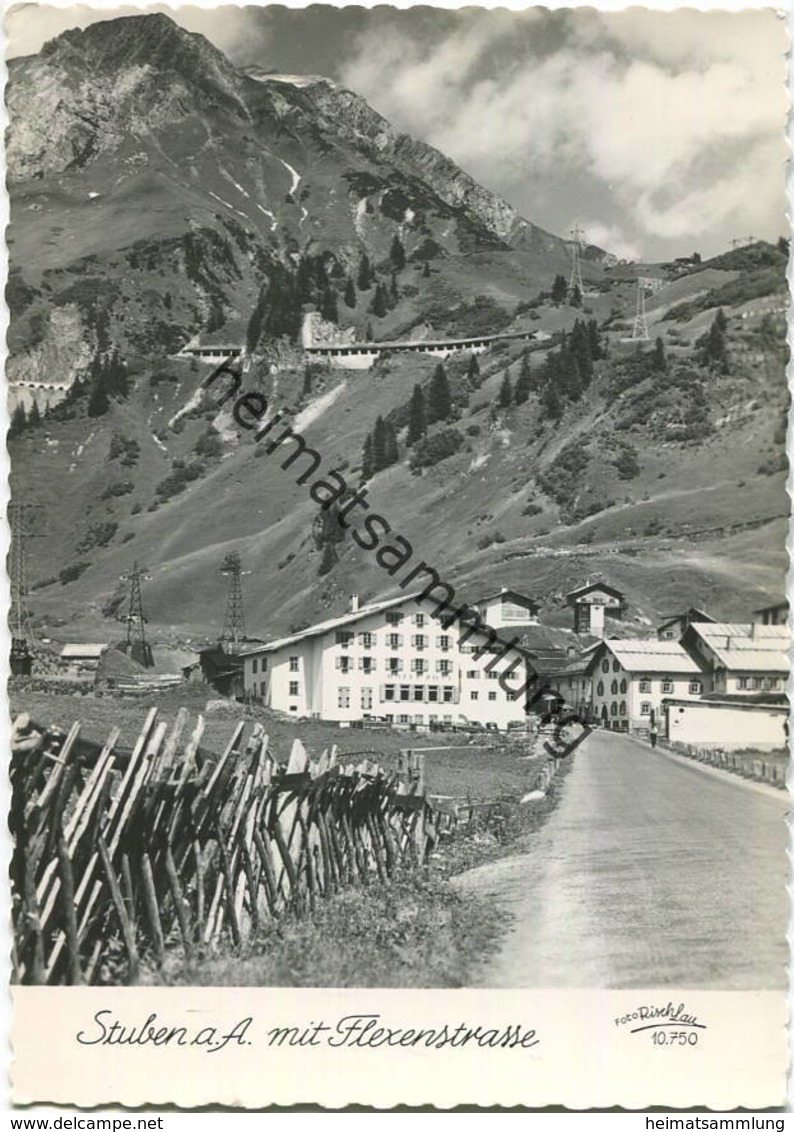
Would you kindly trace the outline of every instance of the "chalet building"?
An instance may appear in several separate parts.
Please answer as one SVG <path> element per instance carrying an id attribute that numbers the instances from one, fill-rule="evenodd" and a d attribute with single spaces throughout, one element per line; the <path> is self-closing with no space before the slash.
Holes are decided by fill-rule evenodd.
<path id="1" fill-rule="evenodd" d="M 658 640 L 673 640 L 680 641 L 684 633 L 691 623 L 714 623 L 716 620 L 700 609 L 690 606 L 688 609 L 672 617 L 661 624 L 656 630 Z"/>
<path id="2" fill-rule="evenodd" d="M 510 721 L 524 721 L 524 692 L 534 672 L 525 653 L 514 645 L 499 663 L 491 653 L 476 654 L 488 638 L 486 622 L 454 622 L 445 630 L 440 619 L 431 616 L 432 602 L 419 602 L 417 595 L 406 595 L 358 608 L 356 600 L 348 613 L 242 653 L 245 695 L 276 710 L 348 724 L 363 719 L 380 719 L 394 724 L 427 726 L 432 724 L 476 722 L 505 728 Z M 504 603 L 484 599 L 483 605 L 504 617 Z M 516 609 L 529 610 L 529 600 L 517 595 Z M 512 638 L 504 631 L 499 638 L 508 643 Z"/>
<path id="3" fill-rule="evenodd" d="M 752 616 L 753 622 L 765 625 L 787 625 L 789 616 L 789 603 L 785 599 L 784 601 L 753 611 Z"/>
<path id="4" fill-rule="evenodd" d="M 791 638 L 785 624 L 753 624 L 719 623 L 693 623 L 684 633 L 681 643 L 690 655 L 710 673 L 710 687 L 706 690 L 719 694 L 753 695 L 762 692 L 776 693 L 785 691 L 789 669 L 788 652 Z"/>
<path id="5" fill-rule="evenodd" d="M 569 592 L 566 596 L 567 605 L 574 607 L 574 631 L 578 634 L 588 634 L 600 638 L 604 638 L 607 619 L 622 620 L 625 607 L 624 595 L 618 590 L 602 582 L 594 582 Z"/>
<path id="6" fill-rule="evenodd" d="M 59 667 L 70 675 L 82 675 L 97 672 L 103 652 L 110 646 L 106 644 L 98 644 L 66 643 L 59 654 Z"/>
<path id="7" fill-rule="evenodd" d="M 539 624 L 539 603 L 504 586 L 499 592 L 481 599 L 473 606 L 481 618 L 498 631 Z"/>
<path id="8" fill-rule="evenodd" d="M 594 652 L 586 669 L 592 685 L 591 709 L 594 716 L 604 727 L 614 730 L 645 733 L 653 720 L 658 726 L 663 718 L 662 703 L 667 698 L 697 699 L 704 693 L 706 681 L 705 664 L 698 663 L 678 642 L 665 640 L 607 639 Z"/>

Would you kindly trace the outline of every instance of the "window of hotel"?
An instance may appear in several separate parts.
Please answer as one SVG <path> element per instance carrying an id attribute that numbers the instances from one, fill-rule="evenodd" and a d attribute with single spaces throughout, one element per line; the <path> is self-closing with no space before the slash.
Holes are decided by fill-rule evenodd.
<path id="1" fill-rule="evenodd" d="M 450 639 L 448 635 L 443 635 L 438 637 L 437 642 L 439 648 L 443 651 L 447 651 L 450 647 Z"/>
<path id="2" fill-rule="evenodd" d="M 639 683 L 639 692 L 642 693 L 646 693 L 646 694 L 651 692 L 651 681 L 646 679 L 642 679 Z"/>
<path id="3" fill-rule="evenodd" d="M 341 672 L 346 673 L 351 670 L 351 658 L 346 656 L 336 657 L 336 666 Z"/>
<path id="4" fill-rule="evenodd" d="M 738 678 L 738 689 L 748 689 L 748 678 L 743 676 Z"/>
<path id="5" fill-rule="evenodd" d="M 424 700 L 424 685 L 415 685 L 413 688 L 413 700 L 421 702 Z"/>
<path id="6" fill-rule="evenodd" d="M 438 718 L 437 714 L 435 714 L 431 713 L 428 718 L 429 718 L 429 724 L 433 724 L 437 722 Z"/>
<path id="7" fill-rule="evenodd" d="M 399 673 L 402 669 L 402 659 L 391 657 L 387 659 L 388 671 L 392 673 Z"/>
<path id="8" fill-rule="evenodd" d="M 409 714 L 398 714 L 397 718 L 397 722 L 403 724 L 408 724 L 410 719 Z"/>
<path id="9" fill-rule="evenodd" d="M 702 693 L 702 682 L 694 680 L 689 683 L 689 693 L 694 695 L 698 695 Z"/>
<path id="10" fill-rule="evenodd" d="M 600 697 L 604 695 L 604 685 L 603 681 L 599 681 L 596 688 L 596 694 Z"/>
<path id="11" fill-rule="evenodd" d="M 451 686 L 443 686 L 443 698 L 444 702 L 454 702 L 454 688 Z"/>
<path id="12" fill-rule="evenodd" d="M 413 636 L 412 641 L 413 646 L 418 649 L 424 649 L 426 646 L 426 636 L 422 634 L 417 634 Z"/>
<path id="13" fill-rule="evenodd" d="M 779 686 L 779 679 L 774 677 L 770 677 L 767 681 L 767 686 L 769 690 L 777 690 Z"/>
<path id="14" fill-rule="evenodd" d="M 408 701 L 410 698 L 410 686 L 406 685 L 400 685 L 400 699 L 403 701 Z"/>
<path id="15" fill-rule="evenodd" d="M 610 714 L 613 716 L 617 715 L 617 702 L 612 702 L 610 706 Z"/>
<path id="16" fill-rule="evenodd" d="M 611 691 L 612 695 L 616 695 L 618 692 L 618 681 L 613 679 L 611 683 Z"/>
<path id="17" fill-rule="evenodd" d="M 625 716 L 627 712 L 627 706 L 625 701 L 620 701 L 619 708 L 619 713 L 621 716 Z"/>
<path id="18" fill-rule="evenodd" d="M 474 701 L 478 700 L 479 696 L 479 695 L 478 691 L 474 690 L 470 692 L 470 699 Z"/>
<path id="19" fill-rule="evenodd" d="M 499 677 L 499 673 L 496 671 L 487 671 L 486 678 L 492 680 L 497 680 Z"/>
<path id="20" fill-rule="evenodd" d="M 260 684 L 260 697 L 263 698 L 266 696 L 266 681 L 262 681 Z"/>
<path id="21" fill-rule="evenodd" d="M 387 643 L 389 648 L 396 649 L 400 647 L 402 642 L 402 638 L 400 634 L 392 633 L 387 635 Z"/>
<path id="22" fill-rule="evenodd" d="M 395 698 L 395 685 L 385 685 L 383 689 L 383 699 L 386 701 L 393 701 Z"/>
<path id="23" fill-rule="evenodd" d="M 612 670 L 614 674 L 620 671 L 620 665 L 617 660 L 613 660 L 612 665 Z"/>
<path id="24" fill-rule="evenodd" d="M 414 722 L 421 725 L 424 721 L 424 715 L 421 713 L 416 713 L 414 716 Z"/>
<path id="25" fill-rule="evenodd" d="M 448 675 L 451 670 L 451 662 L 447 660 L 443 659 L 438 661 L 436 667 L 438 672 L 443 675 Z"/>
<path id="26" fill-rule="evenodd" d="M 625 678 L 620 681 L 620 694 L 626 694 L 627 690 L 627 682 Z"/>
<path id="27" fill-rule="evenodd" d="M 338 707 L 345 709 L 350 707 L 350 691 L 349 687 L 340 687 L 338 690 Z"/>
<path id="28" fill-rule="evenodd" d="M 443 716 L 443 722 L 447 723 L 451 723 L 453 718 L 451 714 L 446 714 L 444 715 Z"/>
<path id="29" fill-rule="evenodd" d="M 488 693 L 488 697 L 489 701 L 496 701 L 497 697 L 497 693 L 494 691 L 492 691 Z"/>
<path id="30" fill-rule="evenodd" d="M 674 683 L 670 680 L 662 680 L 662 694 L 672 694 L 674 690 Z"/>
<path id="31" fill-rule="evenodd" d="M 362 710 L 368 711 L 372 709 L 372 688 L 361 688 L 361 706 Z"/>
<path id="32" fill-rule="evenodd" d="M 335 635 L 336 643 L 344 647 L 348 647 L 354 636 L 353 632 L 343 631 L 337 631 Z"/>
<path id="33" fill-rule="evenodd" d="M 439 692 L 438 686 L 430 685 L 428 688 L 428 700 L 432 702 L 438 702 L 439 698 L 438 692 Z"/>
<path id="34" fill-rule="evenodd" d="M 467 678 L 472 679 L 478 679 L 480 674 L 479 675 L 479 670 L 468 670 L 466 673 Z"/>
<path id="35" fill-rule="evenodd" d="M 258 670 L 258 663 L 257 658 L 254 658 L 252 662 L 252 674 L 256 674 Z"/>
<path id="36" fill-rule="evenodd" d="M 400 624 L 403 619 L 403 613 L 396 611 L 394 612 L 386 612 L 386 620 L 387 624 L 396 625 Z"/>
<path id="37" fill-rule="evenodd" d="M 414 658 L 411 662 L 411 669 L 418 674 L 423 674 L 426 670 L 426 666 L 427 662 L 421 658 Z"/>
<path id="38" fill-rule="evenodd" d="M 763 688 L 763 682 L 764 684 L 763 678 L 757 677 L 753 677 L 753 689 L 759 690 Z"/>
<path id="39" fill-rule="evenodd" d="M 369 632 L 360 633 L 360 643 L 363 647 L 368 649 L 373 647 L 374 641 L 374 635 Z"/>
<path id="40" fill-rule="evenodd" d="M 414 622 L 417 627 L 423 627 L 425 622 L 425 615 L 422 613 L 416 613 L 414 617 Z"/>
<path id="41" fill-rule="evenodd" d="M 299 681 L 289 681 L 289 695 L 294 696 L 299 695 Z"/>
<path id="42" fill-rule="evenodd" d="M 640 714 L 644 716 L 646 715 L 650 715 L 651 711 L 651 706 L 650 702 L 642 702 L 640 706 Z"/>
<path id="43" fill-rule="evenodd" d="M 289 672 L 297 672 L 299 669 L 299 660 L 298 656 L 289 656 Z"/>
<path id="44" fill-rule="evenodd" d="M 268 669 L 268 659 L 269 658 L 265 657 L 260 658 L 261 667 L 261 671 L 264 672 Z"/>
<path id="45" fill-rule="evenodd" d="M 609 664 L 608 660 L 605 659 L 602 663 L 602 670 L 605 674 L 609 672 Z"/>
<path id="46" fill-rule="evenodd" d="M 360 667 L 363 672 L 367 674 L 374 672 L 376 668 L 376 661 L 371 657 L 368 656 L 360 658 Z"/>

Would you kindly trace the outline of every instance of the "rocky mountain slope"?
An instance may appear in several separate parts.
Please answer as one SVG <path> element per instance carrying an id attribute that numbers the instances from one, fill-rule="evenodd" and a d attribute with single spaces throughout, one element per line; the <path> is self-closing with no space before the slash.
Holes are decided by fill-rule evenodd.
<path id="1" fill-rule="evenodd" d="M 9 93 L 11 380 L 61 378 L 77 382 L 69 398 L 43 421 L 17 425 L 11 440 L 14 494 L 43 503 L 42 536 L 30 545 L 33 612 L 49 634 L 100 639 L 117 637 L 124 592 L 119 578 L 136 558 L 150 568 L 144 596 L 153 634 L 194 640 L 217 635 L 223 620 L 221 561 L 232 548 L 243 555 L 249 631 L 268 636 L 344 607 L 353 591 L 364 599 L 387 594 L 395 582 L 348 537 L 335 545 L 306 490 L 198 391 L 209 367 L 173 356 L 190 339 L 249 342 L 254 352 L 245 380 L 263 390 L 352 488 L 367 474 L 371 504 L 469 599 L 504 583 L 538 595 L 551 622 L 565 623 L 563 592 L 597 572 L 627 591 L 637 628 L 680 606 L 699 603 L 720 616 L 740 617 L 781 590 L 785 568 L 785 347 L 782 335 L 785 254 L 764 244 L 706 264 L 606 267 L 597 255 L 585 264 L 587 294 L 577 307 L 550 295 L 555 275 L 569 272 L 568 250 L 427 145 L 398 134 L 361 99 L 325 80 L 239 72 L 203 38 L 183 32 L 164 15 L 102 22 L 58 38 L 35 57 L 11 62 Z M 294 337 L 306 301 L 361 339 L 528 328 L 545 332 L 533 347 L 499 345 L 472 366 L 467 355 L 444 364 L 452 403 L 419 444 L 407 444 L 408 404 L 417 383 L 429 395 L 436 362 L 412 356 L 385 357 L 372 371 L 354 373 L 307 366 Z M 639 273 L 660 280 L 648 302 L 652 337 L 663 340 L 663 365 L 650 343 L 628 344 Z M 391 425 L 397 446 L 384 470 L 362 469 L 363 450 L 380 417 Z M 589 357 L 571 363 L 571 345 L 591 323 Z M 708 339 L 719 310 L 725 311 L 721 355 Z M 523 371 L 526 396 L 514 396 Z"/>

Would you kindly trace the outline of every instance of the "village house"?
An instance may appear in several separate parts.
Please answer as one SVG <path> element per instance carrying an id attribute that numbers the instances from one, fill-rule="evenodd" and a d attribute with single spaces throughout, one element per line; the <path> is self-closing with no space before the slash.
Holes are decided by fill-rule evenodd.
<path id="1" fill-rule="evenodd" d="M 697 623 L 714 623 L 715 619 L 696 607 L 690 607 L 683 612 L 670 617 L 657 628 L 657 638 L 661 640 L 674 640 L 679 641 L 690 624 Z"/>
<path id="2" fill-rule="evenodd" d="M 789 614 L 789 603 L 786 599 L 775 604 L 753 611 L 752 616 L 752 621 L 765 625 L 787 625 Z"/>
<path id="3" fill-rule="evenodd" d="M 600 638 L 604 638 L 607 619 L 622 621 L 625 604 L 624 596 L 621 591 L 603 582 L 593 582 L 577 588 L 566 595 L 567 604 L 574 609 L 574 631 L 578 634 L 588 634 Z"/>
<path id="4" fill-rule="evenodd" d="M 702 747 L 718 747 L 722 749 L 754 748 L 760 750 L 780 749 L 787 746 L 786 722 L 789 714 L 788 704 L 784 695 L 763 697 L 747 696 L 720 696 L 713 694 L 701 700 L 689 701 L 674 698 L 664 701 L 665 720 L 664 731 L 671 743 L 684 743 Z"/>
<path id="5" fill-rule="evenodd" d="M 68 643 L 63 646 L 59 655 L 59 667 L 72 677 L 96 672 L 102 655 L 109 646 L 107 644 L 83 643 Z"/>
<path id="6" fill-rule="evenodd" d="M 595 718 L 608 729 L 646 734 L 652 721 L 659 725 L 662 718 L 662 702 L 669 697 L 688 699 L 699 698 L 705 690 L 705 664 L 699 663 L 676 641 L 652 639 L 607 639 L 594 652 L 586 669 L 592 684 L 592 711 Z"/>
<path id="7" fill-rule="evenodd" d="M 432 602 L 421 603 L 416 595 L 404 595 L 359 608 L 357 597 L 346 614 L 242 653 L 245 695 L 274 709 L 298 716 L 308 716 L 347 724 L 364 719 L 380 719 L 394 724 L 423 726 L 472 722 L 505 728 L 509 722 L 525 720 L 523 691 L 534 672 L 526 655 L 513 645 L 501 661 L 488 666 L 495 658 L 492 652 L 477 653 L 488 637 L 472 620 L 454 621 L 447 629 L 431 614 Z M 530 609 L 529 599 L 522 598 L 515 608 Z M 502 631 L 499 639 L 508 643 L 511 637 Z M 502 611 L 503 602 L 494 603 Z"/>
<path id="8" fill-rule="evenodd" d="M 722 694 L 746 695 L 763 692 L 775 693 L 785 691 L 789 668 L 788 653 L 790 638 L 786 624 L 762 624 L 754 622 L 749 624 L 725 623 L 692 623 L 682 637 L 681 644 L 710 674 L 710 686 L 707 691 Z"/>

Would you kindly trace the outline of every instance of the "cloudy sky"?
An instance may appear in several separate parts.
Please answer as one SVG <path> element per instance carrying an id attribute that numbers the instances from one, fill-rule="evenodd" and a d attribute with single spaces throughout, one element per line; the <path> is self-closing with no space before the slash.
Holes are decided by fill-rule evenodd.
<path id="1" fill-rule="evenodd" d="M 750 235 L 772 239 L 785 232 L 786 33 L 783 19 L 768 9 L 728 12 L 568 9 L 344 8 L 316 5 L 303 9 L 270 6 L 208 10 L 154 6 L 147 10 L 165 10 L 188 30 L 202 32 L 234 60 L 288 73 L 325 74 L 356 90 L 397 126 L 444 150 L 485 186 L 501 193 L 528 218 L 550 230 L 565 234 L 577 221 L 589 240 L 630 258 L 658 259 L 700 250 L 705 256 L 725 249 L 732 238 Z M 57 8 L 23 3 L 8 14 L 9 55 L 29 54 L 61 30 L 140 9 Z"/>

